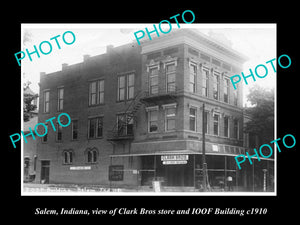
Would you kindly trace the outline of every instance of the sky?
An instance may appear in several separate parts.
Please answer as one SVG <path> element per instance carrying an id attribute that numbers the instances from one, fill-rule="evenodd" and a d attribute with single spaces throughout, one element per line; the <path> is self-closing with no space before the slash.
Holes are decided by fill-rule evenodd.
<path id="1" fill-rule="evenodd" d="M 21 29 L 21 43 L 22 48 L 20 51 L 27 49 L 31 52 L 34 50 L 33 45 L 39 46 L 42 41 L 49 41 L 52 45 L 52 52 L 47 55 L 40 54 L 40 58 L 35 54 L 32 55 L 32 61 L 29 60 L 27 54 L 22 63 L 21 69 L 22 79 L 22 84 L 27 81 L 31 82 L 30 88 L 35 92 L 39 94 L 39 88 L 38 84 L 41 71 L 48 73 L 60 71 L 63 63 L 66 63 L 70 65 L 78 63 L 83 61 L 83 55 L 88 54 L 92 56 L 105 53 L 107 45 L 119 46 L 131 42 L 136 42 L 134 32 L 145 29 L 145 27 L 152 28 L 154 24 L 22 24 Z M 180 28 L 177 28 L 177 24 L 172 24 L 172 29 L 187 28 L 194 28 L 201 32 L 229 45 L 230 47 L 248 57 L 249 59 L 243 66 L 243 71 L 245 75 L 250 74 L 249 69 L 254 70 L 257 65 L 262 64 L 276 57 L 276 24 L 196 24 L 180 24 Z M 257 78 L 255 82 L 250 78 L 248 79 L 249 85 L 244 85 L 244 106 L 246 103 L 246 96 L 250 89 L 254 84 L 268 88 L 276 87 L 276 74 L 270 69 L 268 75 L 264 78 Z M 65 31 L 72 31 L 75 35 L 76 39 L 74 43 L 70 45 L 66 45 L 61 38 Z M 49 39 L 58 35 L 61 35 L 58 39 L 61 49 L 58 49 L 54 41 Z M 24 40 L 24 33 L 29 34 L 29 39 Z M 43 45 L 44 52 L 47 52 L 47 45 Z M 70 35 L 65 37 L 71 40 Z M 162 30 L 168 30 L 167 28 Z"/>

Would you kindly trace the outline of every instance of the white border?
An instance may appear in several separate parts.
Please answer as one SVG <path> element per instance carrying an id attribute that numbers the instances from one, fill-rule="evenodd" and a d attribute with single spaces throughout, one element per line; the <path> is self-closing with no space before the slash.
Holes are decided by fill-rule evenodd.
<path id="1" fill-rule="evenodd" d="M 23 153 L 24 142 L 21 137 L 21 181 L 20 179 L 21 187 L 21 196 L 277 196 L 277 152 L 275 151 L 274 159 L 275 163 L 274 172 L 275 172 L 274 179 L 274 192 L 160 192 L 162 193 L 154 192 L 85 192 L 24 192 L 23 183 L 23 177 L 24 169 L 23 164 L 24 162 L 23 157 L 24 151 Z M 149 25 L 153 25 L 151 23 L 137 24 L 138 23 L 128 24 L 88 24 L 82 23 L 78 24 L 74 23 L 64 24 L 41 24 L 23 23 L 21 26 L 21 47 L 23 47 L 23 39 L 24 29 L 35 29 L 39 28 L 48 29 L 61 29 L 65 28 L 70 29 L 74 28 L 81 29 L 88 29 L 103 28 L 107 29 L 128 28 L 141 29 L 143 29 Z M 181 23 L 180 28 L 199 28 L 206 29 L 227 28 L 238 29 L 245 28 L 243 29 L 260 28 L 275 28 L 277 34 L 277 23 L 272 23 L 255 24 L 247 23 L 243 24 L 239 23 L 237 24 L 233 23 L 223 24 L 206 23 L 202 24 L 185 24 Z M 23 129 L 23 68 L 21 65 L 21 129 Z M 277 138 L 277 78 L 275 84 L 275 119 L 274 121 L 275 125 L 274 134 L 276 140 Z M 172 27 L 175 27 L 176 24 L 172 23 Z M 277 48 L 276 50 L 276 56 L 277 54 Z M 275 142 L 274 144 L 274 150 L 275 148 Z"/>

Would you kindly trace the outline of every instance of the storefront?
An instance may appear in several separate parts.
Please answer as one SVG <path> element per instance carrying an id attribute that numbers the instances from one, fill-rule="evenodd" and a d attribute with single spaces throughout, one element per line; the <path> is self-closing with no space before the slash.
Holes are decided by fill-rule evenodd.
<path id="1" fill-rule="evenodd" d="M 164 186 L 181 186 L 201 188 L 203 180 L 203 170 L 202 155 L 198 154 L 191 154 L 181 155 L 169 155 L 147 156 L 141 156 L 142 163 L 141 176 L 141 185 L 149 185 L 153 179 L 161 180 Z M 207 155 L 206 158 L 207 166 L 208 186 L 216 190 L 224 190 L 229 186 L 236 190 L 241 183 L 242 182 L 238 182 L 237 175 L 236 164 L 233 156 L 215 155 Z M 228 181 L 227 177 L 231 177 L 231 181 Z"/>
<path id="2" fill-rule="evenodd" d="M 184 154 L 177 153 L 169 154 L 163 153 L 157 154 L 129 155 L 139 162 L 139 168 L 133 168 L 131 169 L 137 173 L 136 186 L 151 186 L 153 180 L 161 181 L 161 185 L 165 187 L 192 187 L 200 190 L 203 189 L 203 167 L 202 154 L 192 154 L 189 152 Z M 238 169 L 233 155 L 207 154 L 206 156 L 207 170 L 207 182 L 208 190 L 213 191 L 274 191 L 274 162 L 270 160 L 263 160 L 259 162 L 255 159 L 253 165 L 249 165 L 241 170 Z M 130 157 L 127 155 L 116 155 L 112 157 Z M 125 167 L 123 171 L 128 170 Z"/>
<path id="3" fill-rule="evenodd" d="M 141 156 L 142 166 L 141 171 L 141 185 L 150 185 L 152 180 L 160 180 L 163 186 L 194 186 L 193 175 L 193 161 L 191 157 L 193 155 L 183 154 L 184 155 L 178 154 L 172 155 L 159 155 Z"/>

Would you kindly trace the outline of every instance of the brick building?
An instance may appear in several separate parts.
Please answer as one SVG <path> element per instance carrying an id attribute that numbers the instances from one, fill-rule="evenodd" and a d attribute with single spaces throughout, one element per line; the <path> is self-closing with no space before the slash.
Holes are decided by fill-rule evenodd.
<path id="1" fill-rule="evenodd" d="M 70 183 L 99 184 L 115 186 L 148 186 L 154 178 L 162 180 L 164 186 L 177 186 L 192 187 L 199 186 L 202 174 L 202 131 L 203 125 L 205 130 L 205 144 L 209 186 L 217 188 L 227 187 L 226 177 L 231 176 L 234 190 L 247 190 L 251 184 L 251 168 L 239 171 L 236 166 L 234 156 L 245 153 L 243 126 L 244 115 L 242 105 L 242 85 L 238 84 L 238 89 L 234 90 L 228 77 L 235 73 L 240 73 L 246 57 L 217 41 L 213 40 L 207 36 L 189 29 L 182 29 L 149 41 L 144 41 L 139 45 L 132 43 L 117 47 L 108 46 L 105 54 L 91 57 L 85 54 L 83 62 L 70 66 L 63 64 L 62 71 L 49 74 L 41 73 L 40 80 L 40 102 L 39 123 L 66 111 L 72 119 L 71 125 L 63 128 L 56 124 L 56 131 L 48 128 L 48 134 L 40 139 L 37 144 L 38 154 L 37 181 L 49 183 Z M 202 113 L 205 104 L 204 118 Z"/>

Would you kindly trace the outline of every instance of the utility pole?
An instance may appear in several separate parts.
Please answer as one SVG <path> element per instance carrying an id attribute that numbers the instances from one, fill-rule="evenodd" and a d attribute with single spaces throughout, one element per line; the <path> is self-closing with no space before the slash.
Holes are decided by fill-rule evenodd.
<path id="1" fill-rule="evenodd" d="M 207 166 L 206 162 L 205 147 L 205 122 L 204 124 L 205 120 L 205 105 L 203 102 L 202 113 L 202 155 L 203 167 L 202 165 L 203 171 L 203 181 L 204 191 L 207 191 L 207 184 L 206 180 L 207 174 L 206 175 Z"/>
<path id="2" fill-rule="evenodd" d="M 267 173 L 266 175 L 267 172 L 267 169 L 264 169 L 262 170 L 264 175 L 263 178 L 263 191 L 266 192 L 267 191 L 266 178 Z"/>

